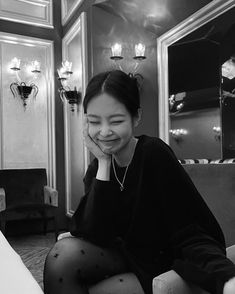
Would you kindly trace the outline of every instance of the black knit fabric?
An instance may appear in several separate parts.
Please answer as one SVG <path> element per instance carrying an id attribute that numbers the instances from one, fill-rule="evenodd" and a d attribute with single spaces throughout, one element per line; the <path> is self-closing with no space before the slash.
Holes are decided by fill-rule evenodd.
<path id="1" fill-rule="evenodd" d="M 107 247 L 115 246 L 121 251 L 128 261 L 132 271 L 137 275 L 146 293 L 152 293 L 152 278 L 164 272 L 173 268 L 185 279 L 194 283 L 212 293 L 222 294 L 224 282 L 235 275 L 235 266 L 226 257 L 224 236 L 219 225 L 187 174 L 168 145 L 159 139 L 146 136 L 140 136 L 124 184 L 125 188 L 122 193 L 111 169 L 111 181 L 102 181 L 95 179 L 98 165 L 96 159 L 90 164 L 84 180 L 86 193 L 73 216 L 71 233 L 76 236 L 83 236 L 95 243 Z"/>

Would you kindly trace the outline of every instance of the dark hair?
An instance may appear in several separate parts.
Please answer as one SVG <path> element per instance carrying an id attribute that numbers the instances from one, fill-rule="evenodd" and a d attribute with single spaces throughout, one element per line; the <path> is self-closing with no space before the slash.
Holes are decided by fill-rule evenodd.
<path id="1" fill-rule="evenodd" d="M 140 105 L 139 91 L 137 82 L 136 78 L 129 75 L 120 70 L 112 70 L 114 71 L 109 71 L 97 74 L 90 80 L 88 84 L 86 89 L 86 93 L 83 102 L 84 112 L 86 113 L 89 102 L 95 97 L 103 93 L 106 93 L 112 96 L 116 99 L 121 103 L 125 105 L 126 108 L 131 115 L 133 117 L 137 116 Z"/>

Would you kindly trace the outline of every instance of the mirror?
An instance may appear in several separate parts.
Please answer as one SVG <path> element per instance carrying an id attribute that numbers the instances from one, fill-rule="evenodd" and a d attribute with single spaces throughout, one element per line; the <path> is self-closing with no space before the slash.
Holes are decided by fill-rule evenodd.
<path id="1" fill-rule="evenodd" d="M 157 39 L 158 47 L 159 119 L 159 136 L 172 147 L 178 158 L 224 158 L 235 157 L 235 151 L 231 129 L 231 117 L 229 113 L 234 112 L 234 103 L 229 101 L 224 90 L 231 90 L 233 79 L 232 55 L 235 51 L 235 40 L 234 36 L 235 22 L 232 16 L 235 12 L 235 1 L 225 1 L 213 1 L 184 21 Z M 228 77 L 220 76 L 225 73 Z"/>

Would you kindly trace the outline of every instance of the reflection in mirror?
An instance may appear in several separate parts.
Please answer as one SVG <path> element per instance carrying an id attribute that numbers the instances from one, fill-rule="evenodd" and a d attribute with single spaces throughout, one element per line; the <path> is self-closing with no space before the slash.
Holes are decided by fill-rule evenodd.
<path id="1" fill-rule="evenodd" d="M 227 60 L 222 64 L 222 87 L 223 95 L 226 96 L 235 97 L 235 51 L 234 54 Z"/>
<path id="2" fill-rule="evenodd" d="M 235 121 L 231 114 L 235 111 L 234 102 L 230 101 L 235 95 L 235 24 L 234 16 L 235 12 L 235 1 L 230 1 L 230 7 L 221 1 L 221 6 L 216 8 L 218 14 L 213 13 L 213 5 L 209 5 L 177 27 L 158 39 L 159 63 L 159 83 L 160 119 L 164 119 L 160 123 L 160 137 L 168 143 L 175 152 L 178 158 L 205 158 L 214 159 L 235 157 Z M 168 63 L 166 73 L 162 72 Z M 190 28 L 187 34 L 187 23 Z"/>

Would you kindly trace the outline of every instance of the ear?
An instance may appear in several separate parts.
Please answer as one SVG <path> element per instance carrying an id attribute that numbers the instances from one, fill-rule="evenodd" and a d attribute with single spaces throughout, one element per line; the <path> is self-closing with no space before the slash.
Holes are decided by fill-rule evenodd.
<path id="1" fill-rule="evenodd" d="M 139 124 L 141 120 L 142 114 L 142 109 L 140 108 L 139 107 L 137 115 L 134 119 L 134 127 L 137 127 Z"/>

